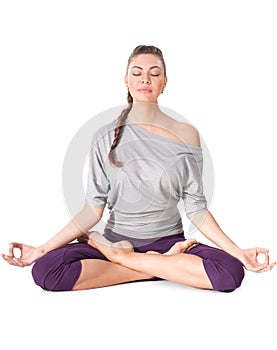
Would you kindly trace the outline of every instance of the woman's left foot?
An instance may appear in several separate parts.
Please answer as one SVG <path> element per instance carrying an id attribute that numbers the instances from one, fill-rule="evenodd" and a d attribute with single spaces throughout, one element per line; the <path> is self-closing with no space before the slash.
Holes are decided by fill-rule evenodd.
<path id="1" fill-rule="evenodd" d="M 163 253 L 163 255 L 171 255 L 183 253 L 191 249 L 199 244 L 195 239 L 188 239 L 184 241 L 179 241 L 174 244 L 167 252 Z M 150 254 L 160 254 L 159 252 L 153 251 L 148 251 L 145 253 Z"/>
<path id="2" fill-rule="evenodd" d="M 164 255 L 171 255 L 180 253 L 184 253 L 189 250 L 198 245 L 199 243 L 194 239 L 187 239 L 184 241 L 180 241 L 175 243 Z"/>

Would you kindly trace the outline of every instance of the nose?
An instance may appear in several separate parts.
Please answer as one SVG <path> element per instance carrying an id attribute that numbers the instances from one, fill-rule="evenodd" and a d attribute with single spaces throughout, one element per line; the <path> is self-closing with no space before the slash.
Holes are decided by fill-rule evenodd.
<path id="1" fill-rule="evenodd" d="M 148 76 L 143 76 L 142 79 L 141 83 L 142 81 L 142 84 L 150 84 L 150 80 Z"/>

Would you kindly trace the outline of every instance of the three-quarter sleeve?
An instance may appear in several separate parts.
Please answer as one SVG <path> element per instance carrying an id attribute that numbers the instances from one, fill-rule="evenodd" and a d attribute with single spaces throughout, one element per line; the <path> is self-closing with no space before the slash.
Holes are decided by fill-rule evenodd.
<path id="1" fill-rule="evenodd" d="M 108 193 L 110 189 L 110 184 L 105 171 L 104 167 L 104 163 L 103 159 L 107 156 L 103 154 L 104 150 L 101 146 L 101 138 L 96 134 L 93 138 L 90 149 L 89 154 L 88 174 L 87 179 L 86 198 L 86 202 L 90 204 L 93 207 L 104 208 L 107 202 Z"/>
<path id="2" fill-rule="evenodd" d="M 204 210 L 207 210 L 207 201 L 203 191 L 202 173 L 203 171 L 203 157 L 201 148 L 196 148 L 191 153 L 187 155 L 185 162 L 183 190 L 182 197 L 184 201 L 184 204 L 186 215 L 189 218 L 193 217 L 196 214 Z"/>

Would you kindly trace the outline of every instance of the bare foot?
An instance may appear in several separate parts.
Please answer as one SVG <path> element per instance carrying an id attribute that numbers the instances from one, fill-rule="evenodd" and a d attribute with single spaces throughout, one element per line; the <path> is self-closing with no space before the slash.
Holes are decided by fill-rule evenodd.
<path id="1" fill-rule="evenodd" d="M 163 254 L 164 255 L 172 255 L 180 253 L 183 253 L 198 245 L 199 243 L 194 239 L 186 239 L 188 240 L 176 242 L 168 251 Z M 161 254 L 155 251 L 148 251 L 145 253 L 150 254 Z"/>
<path id="2" fill-rule="evenodd" d="M 168 251 L 163 254 L 165 255 L 171 255 L 181 253 L 183 253 L 198 245 L 199 243 L 194 239 L 186 239 L 188 240 L 176 242 Z"/>
<path id="3" fill-rule="evenodd" d="M 90 245 L 97 249 L 111 261 L 115 261 L 115 259 L 118 254 L 134 252 L 134 247 L 129 241 L 125 240 L 113 243 L 104 237 L 103 235 L 96 231 L 92 231 L 85 234 L 78 238 L 79 243 L 85 243 Z M 188 239 L 186 240 L 177 242 L 166 252 L 162 255 L 172 255 L 176 254 L 183 253 L 200 244 L 194 239 Z M 147 251 L 146 254 L 160 254 L 159 252 L 155 251 Z"/>
<path id="4" fill-rule="evenodd" d="M 115 262 L 116 258 L 119 254 L 134 252 L 134 248 L 132 244 L 128 241 L 125 240 L 117 242 L 114 243 L 105 238 L 103 235 L 96 231 L 92 231 L 87 234 L 88 239 L 86 243 L 97 249 L 111 261 Z"/>

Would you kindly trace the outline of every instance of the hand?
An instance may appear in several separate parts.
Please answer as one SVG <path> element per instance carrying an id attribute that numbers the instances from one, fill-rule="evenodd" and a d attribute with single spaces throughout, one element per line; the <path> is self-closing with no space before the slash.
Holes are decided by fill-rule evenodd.
<path id="1" fill-rule="evenodd" d="M 257 272 L 263 272 L 271 270 L 276 264 L 276 262 L 270 263 L 269 261 L 269 257 L 268 250 L 263 248 L 256 247 L 256 248 L 242 250 L 242 254 L 240 258 L 240 260 L 243 264 L 246 269 L 250 271 Z M 259 263 L 257 258 L 259 254 L 263 254 L 265 257 L 265 259 L 263 263 Z"/>
<path id="2" fill-rule="evenodd" d="M 11 265 L 17 266 L 20 267 L 24 267 L 30 265 L 35 261 L 42 255 L 38 253 L 38 249 L 34 247 L 20 243 L 12 242 L 9 246 L 9 255 L 1 254 L 2 258 L 6 261 Z M 19 258 L 15 257 L 15 248 L 19 249 L 21 254 Z"/>

